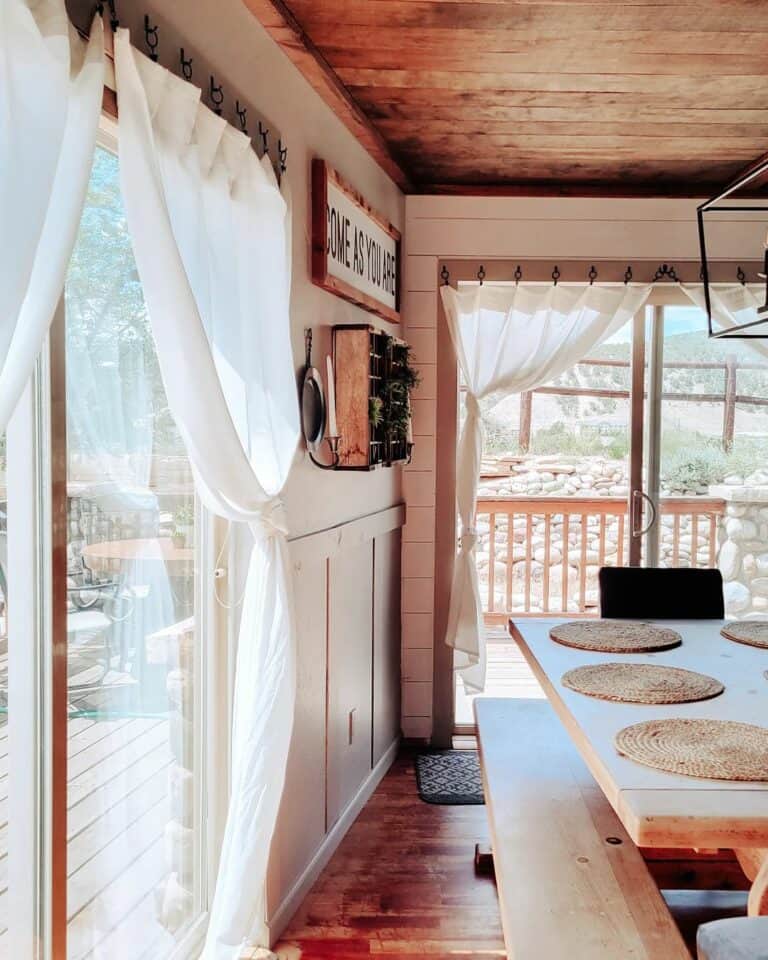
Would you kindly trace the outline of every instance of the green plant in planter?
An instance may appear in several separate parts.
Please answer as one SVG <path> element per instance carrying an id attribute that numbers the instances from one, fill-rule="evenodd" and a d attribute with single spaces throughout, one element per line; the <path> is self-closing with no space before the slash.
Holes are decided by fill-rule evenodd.
<path id="1" fill-rule="evenodd" d="M 387 349 L 391 356 L 397 348 L 398 356 L 389 365 L 388 375 L 383 382 L 375 399 L 380 401 L 381 419 L 377 425 L 382 426 L 387 441 L 403 441 L 407 438 L 409 420 L 411 415 L 410 394 L 420 381 L 418 373 L 411 363 L 411 351 L 409 346 L 397 347 L 390 337 L 387 344 Z"/>
<path id="2" fill-rule="evenodd" d="M 379 427 L 383 421 L 383 400 L 378 396 L 369 398 L 369 420 L 370 424 L 374 429 Z"/>

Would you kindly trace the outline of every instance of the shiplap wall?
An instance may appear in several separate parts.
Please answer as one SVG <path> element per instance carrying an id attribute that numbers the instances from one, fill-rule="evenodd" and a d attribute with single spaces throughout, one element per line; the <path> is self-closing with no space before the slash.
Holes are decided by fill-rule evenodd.
<path id="1" fill-rule="evenodd" d="M 579 259 L 671 262 L 699 257 L 695 217 L 697 200 L 451 197 L 413 196 L 406 198 L 404 293 L 404 328 L 423 378 L 414 401 L 415 454 L 403 481 L 408 516 L 403 535 L 402 606 L 403 616 L 403 732 L 406 737 L 427 738 L 432 732 L 432 678 L 433 644 L 444 640 L 434 635 L 435 487 L 437 368 L 438 264 L 441 259 L 466 258 L 476 262 L 498 259 L 545 259 L 549 262 Z M 724 217 L 708 230 L 708 248 L 713 259 L 739 261 L 760 258 L 765 226 Z"/>

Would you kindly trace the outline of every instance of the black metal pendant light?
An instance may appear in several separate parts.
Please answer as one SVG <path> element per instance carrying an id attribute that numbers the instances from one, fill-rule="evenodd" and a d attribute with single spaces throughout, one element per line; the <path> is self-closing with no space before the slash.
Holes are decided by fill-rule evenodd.
<path id="1" fill-rule="evenodd" d="M 740 202 L 733 195 L 764 177 L 768 176 L 768 155 L 765 155 L 745 170 L 715 196 L 697 207 L 697 214 L 701 261 L 701 269 L 708 320 L 709 337 L 715 339 L 753 339 L 768 338 L 768 234 L 765 241 L 763 254 L 764 268 L 758 275 L 765 283 L 765 295 L 763 305 L 757 308 L 757 319 L 716 331 L 713 325 L 709 270 L 706 246 L 705 215 L 727 212 L 762 213 L 768 229 L 768 199 L 749 197 Z"/>

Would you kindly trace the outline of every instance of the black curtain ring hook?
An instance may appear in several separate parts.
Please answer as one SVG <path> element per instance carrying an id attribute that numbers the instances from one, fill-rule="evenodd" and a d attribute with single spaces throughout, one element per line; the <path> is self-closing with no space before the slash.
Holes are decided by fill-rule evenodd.
<path id="1" fill-rule="evenodd" d="M 237 115 L 239 120 L 242 132 L 247 136 L 248 132 L 247 128 L 246 121 L 247 108 L 240 106 L 239 100 L 236 100 L 235 106 Z"/>
<path id="2" fill-rule="evenodd" d="M 628 265 L 624 275 L 624 285 L 628 285 L 631 280 L 633 276 L 633 272 L 631 266 L 632 265 Z"/>
<path id="3" fill-rule="evenodd" d="M 553 282 L 553 285 L 556 286 L 561 276 L 561 271 L 560 273 L 559 268 L 556 264 L 551 274 Z"/>
<path id="4" fill-rule="evenodd" d="M 588 275 L 590 285 L 593 285 L 595 280 L 598 276 L 598 272 L 593 264 L 591 266 Z"/>
<path id="5" fill-rule="evenodd" d="M 258 132 L 260 137 L 262 141 L 263 151 L 264 154 L 268 153 L 269 148 L 268 145 L 268 136 L 269 132 L 268 128 L 263 127 L 262 122 L 258 120 Z"/>
<path id="6" fill-rule="evenodd" d="M 180 48 L 180 60 L 182 75 L 187 81 L 191 81 L 192 77 L 192 70 L 193 58 L 185 59 L 185 53 L 184 48 Z"/>
<path id="7" fill-rule="evenodd" d="M 449 281 L 450 274 L 448 269 L 446 265 L 443 265 L 440 274 L 442 280 L 444 285 L 448 285 Z"/>
<path id="8" fill-rule="evenodd" d="M 145 15 L 144 20 L 145 41 L 149 51 L 150 60 L 158 62 L 158 56 L 157 49 L 159 44 L 158 25 L 150 25 L 149 15 Z"/>
<path id="9" fill-rule="evenodd" d="M 518 285 L 523 275 L 522 270 L 520 265 L 518 264 L 516 267 L 514 274 L 515 283 Z"/>
<path id="10" fill-rule="evenodd" d="M 743 270 L 739 264 L 737 271 L 737 280 L 743 287 L 746 283 L 746 275 Z"/>
<path id="11" fill-rule="evenodd" d="M 483 285 L 486 274 L 485 270 L 484 265 L 481 264 L 477 272 L 477 277 L 481 286 Z"/>
<path id="12" fill-rule="evenodd" d="M 283 147 L 281 138 L 278 141 L 278 160 L 281 173 L 285 173 L 287 169 L 287 157 L 288 149 L 287 147 Z"/>
<path id="13" fill-rule="evenodd" d="M 214 108 L 214 112 L 220 117 L 222 114 L 221 105 L 224 99 L 223 89 L 221 85 L 216 86 L 214 76 L 210 75 L 210 98 Z"/>

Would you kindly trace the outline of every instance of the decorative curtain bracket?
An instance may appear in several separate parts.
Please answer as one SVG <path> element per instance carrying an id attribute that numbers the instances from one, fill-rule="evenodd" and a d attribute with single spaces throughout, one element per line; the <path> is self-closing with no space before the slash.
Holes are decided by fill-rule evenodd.
<path id="1" fill-rule="evenodd" d="M 663 263 L 656 269 L 652 282 L 658 282 L 666 278 L 673 282 L 679 282 L 679 279 L 676 273 L 674 266 Z"/>

